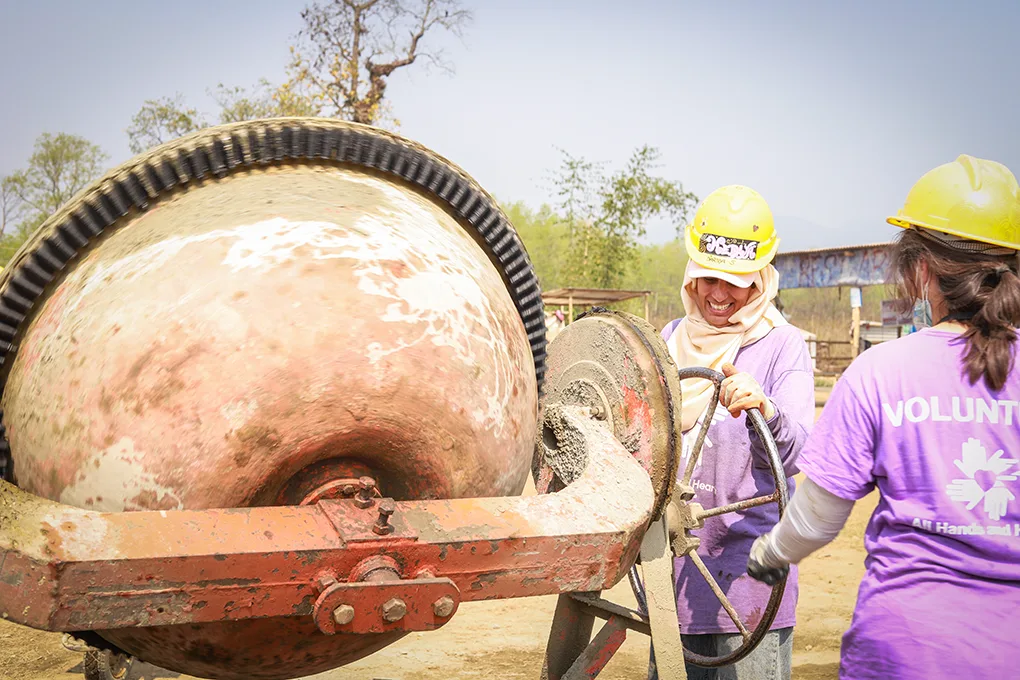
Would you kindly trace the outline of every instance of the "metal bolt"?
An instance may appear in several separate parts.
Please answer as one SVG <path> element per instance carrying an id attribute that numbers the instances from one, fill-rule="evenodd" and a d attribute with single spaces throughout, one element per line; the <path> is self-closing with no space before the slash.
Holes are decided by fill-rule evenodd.
<path id="1" fill-rule="evenodd" d="M 401 620 L 405 615 L 407 610 L 404 601 L 398 598 L 392 598 L 383 604 L 382 610 L 383 614 L 383 619 L 388 622 L 395 622 Z"/>
<path id="2" fill-rule="evenodd" d="M 393 532 L 394 528 L 389 522 L 389 518 L 395 511 L 395 502 L 391 499 L 385 499 L 381 501 L 378 509 L 379 515 L 373 527 L 374 534 L 385 535 Z"/>
<path id="3" fill-rule="evenodd" d="M 374 479 L 367 476 L 359 477 L 359 490 L 357 496 L 353 499 L 356 506 L 363 509 L 373 506 L 374 501 L 373 494 L 376 484 Z"/>
<path id="4" fill-rule="evenodd" d="M 450 616 L 454 609 L 454 600 L 449 596 L 444 596 L 433 602 L 433 611 L 436 616 L 440 618 L 444 618 Z"/>
<path id="5" fill-rule="evenodd" d="M 334 621 L 339 625 L 345 625 L 351 622 L 355 615 L 355 611 L 353 607 L 346 604 L 337 606 L 333 613 Z"/>

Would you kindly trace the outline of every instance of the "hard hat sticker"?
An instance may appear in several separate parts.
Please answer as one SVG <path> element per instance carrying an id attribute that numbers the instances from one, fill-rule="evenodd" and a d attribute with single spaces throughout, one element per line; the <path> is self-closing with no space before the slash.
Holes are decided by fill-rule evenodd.
<path id="1" fill-rule="evenodd" d="M 759 241 L 738 239 L 707 234 L 700 236 L 699 251 L 710 254 L 733 259 L 753 261 L 757 258 L 757 248 L 760 243 Z"/>

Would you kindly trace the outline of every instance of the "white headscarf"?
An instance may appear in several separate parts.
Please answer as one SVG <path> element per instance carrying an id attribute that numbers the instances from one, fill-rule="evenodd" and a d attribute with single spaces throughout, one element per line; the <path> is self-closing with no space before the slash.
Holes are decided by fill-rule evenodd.
<path id="1" fill-rule="evenodd" d="M 779 274 L 770 263 L 755 276 L 753 291 L 746 304 L 734 313 L 725 327 L 712 326 L 704 317 L 692 293 L 697 280 L 690 278 L 690 260 L 685 274 L 681 296 L 687 314 L 680 322 L 667 342 L 670 353 L 679 368 L 696 366 L 710 368 L 721 372 L 723 364 L 733 362 L 740 348 L 765 337 L 773 328 L 789 324 L 772 302 L 778 292 Z M 707 407 L 712 387 L 708 381 L 698 379 L 682 381 L 682 429 L 685 433 L 696 425 L 698 419 Z"/>

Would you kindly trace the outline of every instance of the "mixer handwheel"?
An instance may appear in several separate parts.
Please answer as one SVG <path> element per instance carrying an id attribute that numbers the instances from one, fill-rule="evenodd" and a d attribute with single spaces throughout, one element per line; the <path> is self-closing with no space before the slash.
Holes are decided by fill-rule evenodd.
<path id="1" fill-rule="evenodd" d="M 83 666 L 83 672 L 85 680 L 126 680 L 129 676 L 134 659 L 129 656 L 114 653 L 108 650 L 89 649 L 84 655 Z"/>
<path id="2" fill-rule="evenodd" d="M 784 514 L 788 501 L 788 491 L 785 474 L 775 441 L 760 410 L 752 409 L 745 414 L 767 453 L 770 472 L 774 482 L 774 490 L 771 494 L 738 501 L 724 506 L 706 509 L 693 502 L 694 491 L 690 484 L 712 420 L 709 416 L 704 419 L 673 497 L 670 520 L 673 552 L 676 557 L 684 557 L 692 561 L 744 638 L 742 645 L 728 654 L 716 657 L 700 655 L 684 647 L 683 652 L 687 662 L 698 666 L 712 668 L 733 664 L 750 654 L 768 632 L 777 613 L 785 590 L 786 581 L 785 577 L 772 587 L 765 609 L 754 626 L 749 630 L 697 552 L 700 541 L 690 530 L 702 527 L 706 518 L 775 503 L 780 517 Z M 692 367 L 679 370 L 679 380 L 702 379 L 711 381 L 714 387 L 705 413 L 714 413 L 719 402 L 719 395 L 724 376 L 717 371 L 700 367 Z M 644 589 L 635 569 L 631 569 L 630 579 L 633 590 L 643 610 L 647 611 Z M 660 597 L 675 597 L 672 587 L 667 583 L 668 593 L 660 593 Z"/>

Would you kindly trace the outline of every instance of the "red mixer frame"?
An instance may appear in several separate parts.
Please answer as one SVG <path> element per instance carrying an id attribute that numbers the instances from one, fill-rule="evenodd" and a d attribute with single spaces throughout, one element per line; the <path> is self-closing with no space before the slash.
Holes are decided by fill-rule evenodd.
<path id="1" fill-rule="evenodd" d="M 311 616 L 324 634 L 436 629 L 448 621 L 462 601 L 599 590 L 618 582 L 635 560 L 640 538 L 650 518 L 654 499 L 649 477 L 639 463 L 604 429 L 578 422 L 586 433 L 589 462 L 581 477 L 560 493 L 539 496 L 396 502 L 373 497 L 371 479 L 353 480 L 336 488 L 361 486 L 352 499 L 321 500 L 304 506 L 187 511 L 92 512 L 43 500 L 3 482 L 0 504 L 0 608 L 7 619 L 36 628 L 67 632 L 284 616 Z"/>

